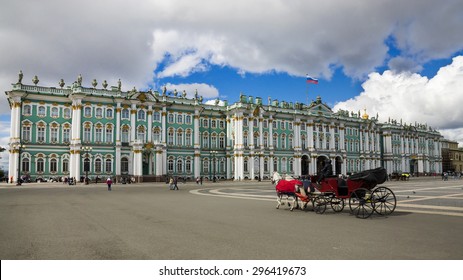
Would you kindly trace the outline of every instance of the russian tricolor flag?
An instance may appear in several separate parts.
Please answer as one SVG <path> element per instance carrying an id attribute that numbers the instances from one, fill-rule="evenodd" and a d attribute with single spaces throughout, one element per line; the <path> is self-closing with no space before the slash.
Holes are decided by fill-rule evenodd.
<path id="1" fill-rule="evenodd" d="M 308 75 L 307 76 L 306 82 L 309 83 L 314 84 L 318 84 L 318 79 L 313 78 Z"/>

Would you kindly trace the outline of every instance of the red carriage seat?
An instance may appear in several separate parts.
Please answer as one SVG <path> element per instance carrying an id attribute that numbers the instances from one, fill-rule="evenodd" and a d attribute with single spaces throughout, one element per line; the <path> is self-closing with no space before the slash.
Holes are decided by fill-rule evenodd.
<path id="1" fill-rule="evenodd" d="M 297 180 L 280 180 L 276 186 L 276 188 L 275 186 L 277 192 L 284 193 L 294 194 L 295 192 L 295 186 L 298 185 L 302 186 L 303 184 L 301 181 Z"/>

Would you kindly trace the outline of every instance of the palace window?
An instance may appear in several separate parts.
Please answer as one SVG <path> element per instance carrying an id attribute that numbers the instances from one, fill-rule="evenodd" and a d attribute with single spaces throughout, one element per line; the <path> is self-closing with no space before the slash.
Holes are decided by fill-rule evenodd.
<path id="1" fill-rule="evenodd" d="M 185 123 L 187 124 L 191 124 L 191 116 L 190 115 L 186 115 L 185 118 Z"/>
<path id="2" fill-rule="evenodd" d="M 29 126 L 23 126 L 22 129 L 22 137 L 23 141 L 27 142 L 31 141 L 31 127 Z"/>
<path id="3" fill-rule="evenodd" d="M 174 145 L 174 132 L 172 128 L 170 131 L 169 129 L 167 143 L 169 145 Z"/>
<path id="4" fill-rule="evenodd" d="M 219 148 L 223 149 L 224 147 L 225 149 L 225 135 L 221 134 L 219 137 Z"/>
<path id="5" fill-rule="evenodd" d="M 91 117 L 91 107 L 85 107 L 84 110 L 84 117 L 89 118 Z"/>
<path id="6" fill-rule="evenodd" d="M 186 170 L 186 173 L 190 173 L 192 172 L 192 168 L 190 167 L 192 167 L 191 160 L 190 158 L 187 158 L 185 166 Z"/>
<path id="7" fill-rule="evenodd" d="M 37 158 L 36 171 L 38 173 L 43 173 L 44 171 L 44 160 L 43 158 L 39 158 L 38 160 Z"/>
<path id="8" fill-rule="evenodd" d="M 69 171 L 69 160 L 67 159 L 63 159 L 62 162 L 62 172 L 64 173 L 68 173 Z"/>
<path id="9" fill-rule="evenodd" d="M 121 118 L 124 119 L 128 119 L 130 118 L 130 114 L 129 109 L 126 108 L 122 110 L 121 114 Z"/>
<path id="10" fill-rule="evenodd" d="M 179 114 L 177 116 L 177 122 L 178 124 L 182 124 L 183 122 L 183 115 Z"/>
<path id="11" fill-rule="evenodd" d="M 128 143 L 129 141 L 129 128 L 125 126 L 122 129 L 121 138 L 121 142 L 124 143 Z"/>
<path id="12" fill-rule="evenodd" d="M 24 105 L 23 108 L 23 115 L 31 115 L 31 105 Z"/>
<path id="13" fill-rule="evenodd" d="M 57 171 L 57 159 L 53 158 L 50 161 L 50 172 L 52 173 L 56 173 Z"/>
<path id="14" fill-rule="evenodd" d="M 45 142 L 45 128 L 44 126 L 41 126 L 37 127 L 37 142 L 41 143 L 44 142 Z"/>
<path id="15" fill-rule="evenodd" d="M 207 173 L 205 174 L 209 173 L 209 161 L 207 158 L 203 160 L 203 173 Z"/>
<path id="16" fill-rule="evenodd" d="M 90 126 L 88 126 L 84 127 L 83 141 L 86 142 L 90 142 L 91 140 L 91 130 Z"/>
<path id="17" fill-rule="evenodd" d="M 108 108 L 107 110 L 106 108 L 106 118 L 111 119 L 113 118 L 113 110 Z"/>
<path id="18" fill-rule="evenodd" d="M 174 162 L 173 158 L 169 158 L 167 166 L 168 170 L 169 173 L 173 173 L 174 171 Z"/>
<path id="19" fill-rule="evenodd" d="M 180 128 L 177 132 L 177 145 L 179 146 L 183 146 L 184 142 L 183 144 L 183 132 Z"/>
<path id="20" fill-rule="evenodd" d="M 178 159 L 177 162 L 177 168 L 176 172 L 179 173 L 183 173 L 183 161 L 182 159 Z"/>
<path id="21" fill-rule="evenodd" d="M 30 171 L 30 162 L 28 158 L 23 158 L 22 161 L 22 166 L 21 164 L 22 168 L 21 171 L 24 172 L 29 173 Z"/>
<path id="22" fill-rule="evenodd" d="M 207 132 L 204 132 L 203 134 L 202 147 L 204 148 L 208 148 L 209 146 L 209 136 Z"/>
<path id="23" fill-rule="evenodd" d="M 102 134 L 102 127 L 96 127 L 95 130 L 95 142 L 101 143 L 102 141 L 103 143 Z"/>
<path id="24" fill-rule="evenodd" d="M 191 130 L 187 130 L 186 132 L 185 139 L 185 145 L 187 146 L 191 146 L 192 144 L 191 145 L 192 141 L 191 143 L 192 137 Z"/>
<path id="25" fill-rule="evenodd" d="M 40 106 L 38 107 L 38 111 L 37 115 L 42 117 L 46 115 L 46 110 L 45 106 Z"/>
<path id="26" fill-rule="evenodd" d="M 143 126 L 139 126 L 139 127 L 137 131 L 137 139 L 143 141 L 141 142 L 145 142 L 146 138 L 145 140 L 145 128 Z"/>
<path id="27" fill-rule="evenodd" d="M 145 111 L 143 110 L 139 110 L 138 112 L 137 119 L 140 121 L 145 121 Z"/>
<path id="28" fill-rule="evenodd" d="M 153 132 L 153 142 L 156 143 L 160 143 L 161 139 L 160 132 L 159 128 L 155 128 Z"/>
<path id="29" fill-rule="evenodd" d="M 56 127 L 52 127 L 50 130 L 50 139 L 51 143 L 55 143 L 58 142 L 58 128 Z"/>
<path id="30" fill-rule="evenodd" d="M 105 172 L 107 173 L 111 173 L 112 171 L 112 160 L 110 159 L 106 159 L 105 164 Z"/>
<path id="31" fill-rule="evenodd" d="M 70 141 L 70 128 L 64 128 L 63 131 L 63 142 L 65 143 L 69 143 Z"/>
<path id="32" fill-rule="evenodd" d="M 174 123 L 174 115 L 171 113 L 169 113 L 168 116 L 168 123 Z"/>
<path id="33" fill-rule="evenodd" d="M 113 131 L 112 126 L 108 125 L 106 128 L 106 133 L 105 140 L 106 138 L 106 143 L 112 143 L 113 141 Z"/>
<path id="34" fill-rule="evenodd" d="M 155 111 L 153 114 L 153 121 L 155 121 L 159 122 L 160 120 L 160 115 L 159 111 Z"/>
<path id="35" fill-rule="evenodd" d="M 96 118 L 102 118 L 103 116 L 103 112 L 102 108 L 96 108 L 96 110 L 95 114 Z"/>
<path id="36" fill-rule="evenodd" d="M 102 171 L 102 162 L 100 158 L 96 158 L 98 159 L 95 159 L 95 173 L 101 173 Z"/>
<path id="37" fill-rule="evenodd" d="M 63 117 L 67 119 L 71 118 L 71 112 L 70 108 L 64 108 L 63 111 Z"/>
<path id="38" fill-rule="evenodd" d="M 124 158 L 121 159 L 121 173 L 124 174 L 128 174 L 129 168 L 129 163 L 128 159 L 124 157 Z"/>
<path id="39" fill-rule="evenodd" d="M 52 107 L 51 110 L 51 117 L 55 118 L 59 117 L 59 109 L 56 107 Z"/>

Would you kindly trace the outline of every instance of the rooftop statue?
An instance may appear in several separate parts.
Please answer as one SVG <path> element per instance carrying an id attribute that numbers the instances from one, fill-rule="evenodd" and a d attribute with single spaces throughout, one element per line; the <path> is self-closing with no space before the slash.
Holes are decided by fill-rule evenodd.
<path id="1" fill-rule="evenodd" d="M 118 83 L 118 90 L 121 91 L 121 79 L 119 79 L 117 83 Z"/>
<path id="2" fill-rule="evenodd" d="M 82 76 L 80 73 L 77 78 L 77 82 L 78 86 L 82 86 Z"/>
<path id="3" fill-rule="evenodd" d="M 18 84 L 21 84 L 22 82 L 23 77 L 23 73 L 21 69 L 18 74 Z"/>

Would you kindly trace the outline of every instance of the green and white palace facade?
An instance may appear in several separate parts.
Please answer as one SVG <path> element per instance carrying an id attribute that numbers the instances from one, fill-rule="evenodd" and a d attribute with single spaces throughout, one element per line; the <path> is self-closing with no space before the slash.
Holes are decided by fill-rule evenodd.
<path id="1" fill-rule="evenodd" d="M 28 175 L 31 179 L 57 177 L 67 177 L 80 178 L 87 175 L 92 178 L 133 176 L 137 181 L 163 180 L 170 175 L 193 179 L 198 177 L 240 180 L 249 179 L 270 178 L 274 171 L 294 176 L 299 176 L 316 174 L 325 159 L 332 159 L 335 174 L 348 174 L 382 166 L 390 172 L 408 172 L 417 174 L 442 172 L 441 137 L 439 132 L 423 124 L 403 124 L 394 120 L 383 123 L 363 112 L 332 111 L 319 97 L 310 104 L 290 103 L 269 98 L 264 103 L 261 98 L 241 95 L 239 100 L 231 105 L 223 101 L 203 102 L 203 98 L 196 93 L 190 99 L 185 92 L 147 91 L 121 91 L 120 83 L 107 89 L 107 82 L 103 82 L 103 88 L 98 89 L 94 79 L 91 87 L 83 87 L 81 77 L 69 87 L 61 80 L 59 88 L 38 86 L 38 80 L 35 75 L 32 85 L 22 84 L 22 72 L 20 78 L 6 94 L 11 108 L 11 126 L 9 148 L 9 173 L 15 182 L 19 176 Z"/>

